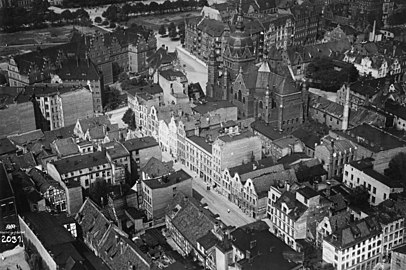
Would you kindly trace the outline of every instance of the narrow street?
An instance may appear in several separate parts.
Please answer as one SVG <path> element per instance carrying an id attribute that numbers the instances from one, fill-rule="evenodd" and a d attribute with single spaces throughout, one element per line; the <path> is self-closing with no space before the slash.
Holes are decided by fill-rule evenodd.
<path id="1" fill-rule="evenodd" d="M 178 162 L 174 164 L 174 169 L 177 170 L 182 169 L 193 177 L 193 181 L 192 185 L 193 189 L 204 198 L 200 201 L 203 203 L 207 203 L 209 209 L 215 214 L 219 214 L 220 218 L 226 225 L 239 227 L 244 225 L 255 221 L 255 219 L 248 216 L 243 213 L 239 207 L 231 202 L 226 198 L 213 190 L 207 190 L 206 185 L 203 180 L 194 172 L 186 168 Z M 163 161 L 171 161 L 169 154 L 163 151 L 162 156 Z M 230 209 L 230 213 L 228 213 L 228 209 Z"/>

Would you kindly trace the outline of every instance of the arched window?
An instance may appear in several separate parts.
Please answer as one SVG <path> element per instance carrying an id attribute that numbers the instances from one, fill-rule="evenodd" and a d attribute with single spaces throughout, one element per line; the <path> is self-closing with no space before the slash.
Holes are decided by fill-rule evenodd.
<path id="1" fill-rule="evenodd" d="M 262 109 L 263 109 L 263 105 L 262 101 L 259 101 L 259 108 Z"/>
<path id="2" fill-rule="evenodd" d="M 230 87 L 230 92 L 232 95 L 233 91 L 233 87 Z"/>
<path id="3" fill-rule="evenodd" d="M 238 96 L 237 97 L 237 93 L 234 94 L 234 99 L 237 100 Z"/>
<path id="4" fill-rule="evenodd" d="M 241 90 L 239 90 L 238 95 L 238 101 L 242 102 L 240 101 L 242 101 L 242 95 Z"/>
<path id="5" fill-rule="evenodd" d="M 245 105 L 246 100 L 244 96 L 243 98 L 243 101 L 242 101 Z"/>

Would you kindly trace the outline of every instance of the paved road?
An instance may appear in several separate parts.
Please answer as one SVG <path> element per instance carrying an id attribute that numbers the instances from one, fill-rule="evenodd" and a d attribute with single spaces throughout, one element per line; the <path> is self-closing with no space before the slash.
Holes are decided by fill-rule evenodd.
<path id="1" fill-rule="evenodd" d="M 192 188 L 197 192 L 202 196 L 203 196 L 202 203 L 206 203 L 211 211 L 216 214 L 219 214 L 220 218 L 225 224 L 238 227 L 255 221 L 255 219 L 249 217 L 242 212 L 239 207 L 232 203 L 226 198 L 213 190 L 208 191 L 204 182 L 203 179 L 199 178 L 196 174 L 183 166 L 179 163 L 174 163 L 174 169 L 176 170 L 183 169 L 193 177 Z M 163 161 L 170 161 L 171 159 L 168 153 L 163 152 Z M 227 209 L 230 209 L 230 213 L 228 213 Z"/>

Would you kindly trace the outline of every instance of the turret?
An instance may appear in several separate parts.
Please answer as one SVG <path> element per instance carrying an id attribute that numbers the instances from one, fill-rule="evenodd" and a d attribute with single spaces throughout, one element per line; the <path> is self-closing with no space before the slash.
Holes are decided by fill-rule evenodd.
<path id="1" fill-rule="evenodd" d="M 217 63 L 217 59 L 215 49 L 215 45 L 213 42 L 209 57 L 208 66 L 208 80 L 206 88 L 206 95 L 213 98 L 214 96 L 214 89 L 216 81 L 218 76 L 218 72 L 217 68 L 218 64 Z"/>

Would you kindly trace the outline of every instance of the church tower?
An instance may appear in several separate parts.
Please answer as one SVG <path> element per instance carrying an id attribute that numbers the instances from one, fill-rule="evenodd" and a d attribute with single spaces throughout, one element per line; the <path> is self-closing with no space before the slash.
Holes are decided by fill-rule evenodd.
<path id="1" fill-rule="evenodd" d="M 224 54 L 223 53 L 224 68 L 228 70 L 228 75 L 230 80 L 234 81 L 239 72 L 241 67 L 244 73 L 249 67 L 255 64 L 256 57 L 256 53 L 252 39 L 245 30 L 243 19 L 242 0 L 240 2 L 238 9 L 238 13 L 234 31 L 231 33 L 229 38 L 226 44 Z"/>
<path id="2" fill-rule="evenodd" d="M 215 46 L 213 42 L 209 57 L 208 66 L 208 80 L 206 88 L 206 95 L 209 97 L 214 98 L 215 94 L 215 90 L 218 78 L 218 64 L 216 55 L 215 50 Z"/>

